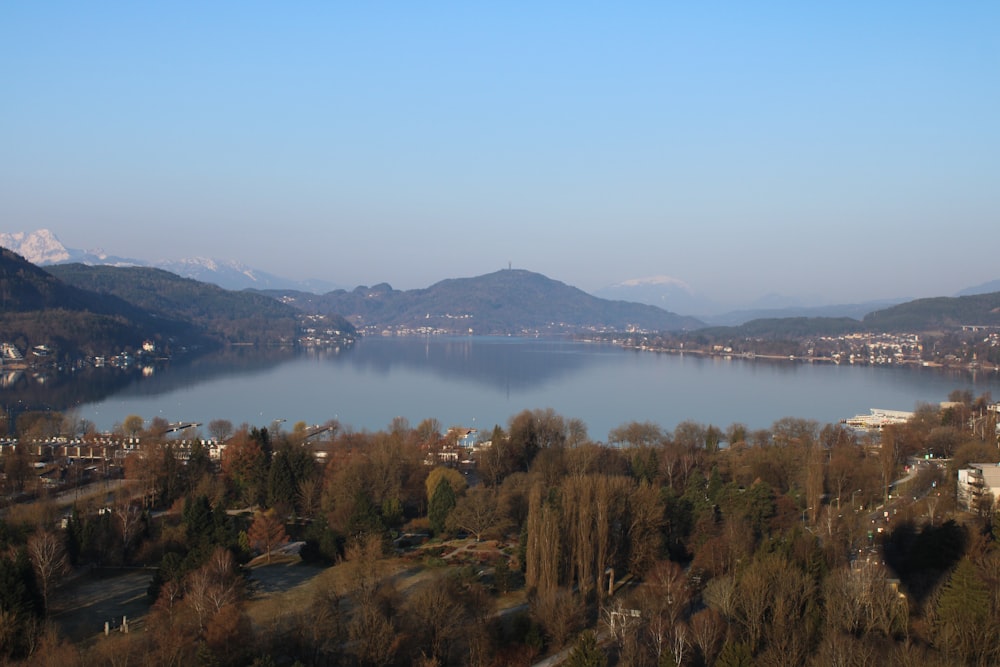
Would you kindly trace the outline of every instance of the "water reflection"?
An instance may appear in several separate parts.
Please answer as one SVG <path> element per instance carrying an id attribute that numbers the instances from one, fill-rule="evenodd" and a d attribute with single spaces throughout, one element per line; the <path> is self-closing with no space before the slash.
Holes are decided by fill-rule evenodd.
<path id="1" fill-rule="evenodd" d="M 604 360 L 601 351 L 618 349 L 597 345 L 585 346 L 558 340 L 471 337 L 459 339 L 366 339 L 341 358 L 330 360 L 339 363 L 345 363 L 362 372 L 388 376 L 395 369 L 417 370 L 431 374 L 443 380 L 470 381 L 507 392 L 530 389 L 571 376 Z"/>
<path id="2" fill-rule="evenodd" d="M 30 409 L 75 410 L 102 429 L 110 428 L 130 414 L 204 423 L 218 418 L 264 426 L 276 418 L 320 424 L 334 418 L 359 430 L 383 429 L 398 415 L 415 423 L 430 416 L 446 424 L 491 428 L 523 409 L 552 408 L 566 417 L 583 419 L 595 439 L 604 439 L 610 429 L 631 421 L 653 421 L 670 430 L 685 419 L 723 427 L 736 421 L 760 429 L 787 415 L 827 423 L 875 408 L 910 410 L 919 402 L 943 401 L 954 388 L 1000 395 L 998 378 L 920 368 L 872 368 L 661 354 L 565 341 L 472 337 L 464 338 L 361 339 L 352 347 L 336 351 L 236 348 L 159 367 L 148 377 L 139 369 L 92 369 L 52 377 L 42 385 L 25 372 L 0 387 L 0 401 L 11 415 Z"/>

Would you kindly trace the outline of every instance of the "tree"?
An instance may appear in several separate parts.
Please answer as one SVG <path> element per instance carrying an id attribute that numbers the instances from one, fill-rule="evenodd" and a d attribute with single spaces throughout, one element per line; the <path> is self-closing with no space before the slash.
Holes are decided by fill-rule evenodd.
<path id="1" fill-rule="evenodd" d="M 226 606 L 241 603 L 246 597 L 246 581 L 239 572 L 239 567 L 230 551 L 219 546 L 213 552 L 206 563 L 188 575 L 185 581 L 185 605 L 194 612 L 200 631 L 204 632 L 215 615 Z"/>
<path id="2" fill-rule="evenodd" d="M 525 564 L 525 584 L 529 591 L 536 591 L 540 595 L 552 594 L 559 585 L 559 565 L 562 557 L 561 540 L 561 528 L 562 519 L 557 505 L 543 498 L 541 485 L 537 484 L 530 490 L 529 509 L 525 529 L 526 533 Z"/>
<path id="3" fill-rule="evenodd" d="M 144 420 L 141 416 L 132 414 L 127 416 L 122 423 L 122 430 L 125 435 L 130 438 L 136 438 L 142 431 L 144 427 Z"/>
<path id="4" fill-rule="evenodd" d="M 41 593 L 44 605 L 48 609 L 50 589 L 57 579 L 69 570 L 69 564 L 62 536 L 53 531 L 39 527 L 27 542 L 27 552 L 36 576 Z"/>
<path id="5" fill-rule="evenodd" d="M 415 428 L 417 443 L 423 446 L 433 447 L 441 440 L 442 426 L 440 420 L 429 418 L 421 421 Z"/>
<path id="6" fill-rule="evenodd" d="M 446 521 L 446 527 L 453 531 L 464 530 L 474 535 L 477 542 L 481 540 L 483 534 L 498 525 L 501 519 L 501 513 L 495 491 L 479 485 L 458 500 Z"/>
<path id="7" fill-rule="evenodd" d="M 531 615 L 537 624 L 542 627 L 551 645 L 555 647 L 561 647 L 565 645 L 571 636 L 583 626 L 585 618 L 585 604 L 581 595 L 565 587 L 559 587 L 551 590 L 541 589 L 531 600 Z"/>
<path id="8" fill-rule="evenodd" d="M 445 532 L 447 518 L 456 504 L 456 500 L 455 493 L 450 483 L 445 479 L 440 479 L 430 500 L 428 511 L 428 516 L 431 528 L 435 534 L 441 534 Z"/>
<path id="9" fill-rule="evenodd" d="M 659 443 L 663 437 L 663 432 L 660 426 L 652 422 L 637 422 L 633 421 L 613 429 L 608 433 L 608 444 L 635 447 L 645 446 L 650 447 Z"/>
<path id="10" fill-rule="evenodd" d="M 268 506 L 286 517 L 293 511 L 295 505 L 297 486 L 295 476 L 290 459 L 293 454 L 287 448 L 278 450 L 274 455 L 269 469 L 267 487 L 267 498 Z"/>
<path id="11" fill-rule="evenodd" d="M 30 644 L 36 636 L 42 614 L 42 600 L 37 588 L 33 568 L 24 549 L 0 554 L 0 662 L 5 662 L 9 658 L 22 658 L 30 652 Z"/>
<path id="12" fill-rule="evenodd" d="M 4 454 L 3 470 L 6 477 L 6 482 L 10 491 L 18 493 L 24 491 L 26 483 L 30 480 L 33 474 L 30 458 L 28 454 L 26 445 L 19 444 Z"/>
<path id="13" fill-rule="evenodd" d="M 572 651 L 564 664 L 570 667 L 605 667 L 607 664 L 607 657 L 599 647 L 595 633 L 591 630 L 585 630 L 579 637 Z"/>
<path id="14" fill-rule="evenodd" d="M 955 658 L 966 664 L 980 664 L 976 658 L 986 650 L 992 648 L 990 641 L 983 641 L 983 633 L 990 616 L 990 593 L 970 559 L 966 557 L 960 560 L 947 583 L 943 587 L 936 609 L 937 620 L 935 628 L 936 640 L 946 654 Z"/>
<path id="15" fill-rule="evenodd" d="M 451 487 L 453 492 L 456 497 L 464 492 L 467 487 L 467 483 L 463 475 L 457 469 L 440 466 L 431 470 L 425 481 L 426 497 L 429 504 L 441 480 L 446 480 Z"/>
<path id="16" fill-rule="evenodd" d="M 711 608 L 703 608 L 692 616 L 690 622 L 692 640 L 701 653 L 703 664 L 709 665 L 713 664 L 720 644 L 723 638 L 725 623 L 717 611 Z"/>
<path id="17" fill-rule="evenodd" d="M 884 428 L 882 432 L 879 453 L 879 457 L 883 495 L 883 502 L 888 503 L 890 485 L 894 478 L 899 459 L 900 447 L 898 429 L 891 425 Z"/>
<path id="18" fill-rule="evenodd" d="M 127 493 L 120 495 L 113 509 L 114 517 L 122 542 L 122 559 L 125 560 L 133 540 L 138 534 L 142 526 L 143 512 L 140 507 L 133 502 Z"/>
<path id="19" fill-rule="evenodd" d="M 825 580 L 824 598 L 826 603 L 824 617 L 828 628 L 837 632 L 859 636 L 878 636 L 889 638 L 906 628 L 907 612 L 906 601 L 900 597 L 890 583 L 884 565 L 867 562 L 859 562 L 850 567 L 843 567 L 831 573 Z"/>
<path id="20" fill-rule="evenodd" d="M 253 548 L 265 554 L 267 563 L 271 563 L 271 553 L 273 549 L 287 542 L 288 537 L 283 524 L 273 508 L 263 512 L 259 511 L 255 513 L 255 518 L 248 531 L 248 537 Z"/>
<path id="21" fill-rule="evenodd" d="M 208 427 L 209 436 L 219 442 L 225 442 L 233 435 L 233 425 L 231 421 L 223 419 L 216 419 L 209 422 Z"/>
<path id="22" fill-rule="evenodd" d="M 383 577 L 384 564 L 381 559 L 383 544 L 378 535 L 367 535 L 350 545 L 345 556 L 347 573 L 351 588 L 349 592 L 355 607 L 347 627 L 350 649 L 361 664 L 373 667 L 381 667 L 391 663 L 398 648 L 398 638 L 388 602 L 394 592 L 391 580 Z"/>
<path id="23" fill-rule="evenodd" d="M 452 664 L 455 643 L 463 636 L 471 614 L 464 588 L 455 576 L 445 573 L 440 573 L 432 578 L 419 584 L 408 595 L 403 607 L 403 611 L 406 623 L 417 644 L 412 653 L 418 649 L 424 655 L 440 664 Z"/>
<path id="24" fill-rule="evenodd" d="M 221 464 L 224 475 L 240 500 L 250 505 L 260 504 L 264 498 L 267 469 L 267 455 L 257 439 L 251 437 L 243 431 L 234 437 L 223 451 Z"/>

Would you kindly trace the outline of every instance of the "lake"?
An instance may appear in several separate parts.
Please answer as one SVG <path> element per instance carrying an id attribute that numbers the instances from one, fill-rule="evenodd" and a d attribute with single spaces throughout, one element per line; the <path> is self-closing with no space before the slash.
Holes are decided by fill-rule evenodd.
<path id="1" fill-rule="evenodd" d="M 524 409 L 551 408 L 564 417 L 582 419 L 593 440 L 606 441 L 609 430 L 631 421 L 652 421 L 669 430 L 686 419 L 723 428 L 737 421 L 753 429 L 766 428 L 782 417 L 800 417 L 830 423 L 876 408 L 911 410 L 921 403 L 940 403 L 955 388 L 1000 396 L 1000 377 L 918 367 L 873 367 L 721 358 L 627 350 L 609 345 L 538 339 L 471 337 L 463 338 L 366 338 L 341 351 L 260 354 L 249 350 L 200 359 L 190 364 L 177 364 L 130 381 L 98 400 L 82 400 L 75 411 L 105 431 L 130 415 L 205 423 L 218 418 L 265 427 L 277 420 L 318 424 L 334 419 L 356 431 L 385 429 L 395 417 L 404 417 L 414 426 L 425 418 L 437 418 L 444 427 L 459 425 L 486 431 Z"/>

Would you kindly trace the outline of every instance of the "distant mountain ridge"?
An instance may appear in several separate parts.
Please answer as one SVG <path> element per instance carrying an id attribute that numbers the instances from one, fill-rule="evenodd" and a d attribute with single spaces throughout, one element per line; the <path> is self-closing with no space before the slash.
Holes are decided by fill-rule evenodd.
<path id="1" fill-rule="evenodd" d="M 370 327 L 518 335 L 535 331 L 560 332 L 598 328 L 624 330 L 631 327 L 649 330 L 677 331 L 704 326 L 699 319 L 678 315 L 650 305 L 602 299 L 537 273 L 523 270 L 508 269 L 476 277 L 444 280 L 424 289 L 397 291 L 387 284 L 359 287 L 351 291 L 339 290 L 322 295 L 287 291 L 265 292 L 307 312 L 322 314 L 338 313 L 359 328 Z"/>
<path id="2" fill-rule="evenodd" d="M 957 293 L 955 296 L 970 296 L 982 294 L 986 294 L 996 292 L 1000 292 L 1000 279 L 974 286 L 966 288 Z"/>
<path id="3" fill-rule="evenodd" d="M 159 268 L 184 277 L 216 285 L 229 290 L 258 289 L 291 289 L 318 292 L 328 291 L 337 288 L 333 283 L 319 280 L 297 281 L 280 277 L 233 260 L 199 257 L 177 260 L 148 261 L 110 255 L 100 249 L 90 250 L 71 249 L 64 246 L 50 230 L 42 229 L 31 232 L 0 233 L 0 246 L 9 248 L 33 264 L 44 266 L 68 263 L 77 263 L 95 266 L 113 266 L 118 267 L 135 266 Z"/>
<path id="4" fill-rule="evenodd" d="M 667 275 L 658 275 L 631 279 L 594 291 L 595 295 L 604 298 L 623 300 L 654 305 L 670 311 L 694 316 L 713 326 L 736 326 L 758 319 L 807 318 L 828 317 L 861 319 L 868 313 L 909 300 L 904 298 L 849 304 L 834 304 L 814 305 L 823 301 L 818 297 L 811 301 L 806 298 L 770 294 L 764 295 L 743 307 L 735 308 L 719 303 L 700 294 L 684 281 Z"/>
<path id="5" fill-rule="evenodd" d="M 814 319 L 819 318 L 850 318 L 860 321 L 868 314 L 897 305 L 903 301 L 900 300 L 886 300 L 852 304 L 839 304 L 826 306 L 808 307 L 794 307 L 775 309 L 745 310 L 734 311 L 711 317 L 704 318 L 711 326 L 738 326 L 742 324 L 761 319 L 774 320 L 796 318 Z"/>

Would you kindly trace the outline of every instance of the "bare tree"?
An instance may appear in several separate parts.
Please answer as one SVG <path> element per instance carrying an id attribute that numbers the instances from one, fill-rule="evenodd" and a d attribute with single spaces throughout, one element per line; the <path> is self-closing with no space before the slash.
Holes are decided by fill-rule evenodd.
<path id="1" fill-rule="evenodd" d="M 416 589 L 408 595 L 403 609 L 410 628 L 410 634 L 418 639 L 421 651 L 428 657 L 447 665 L 451 662 L 454 644 L 460 638 L 469 619 L 469 610 L 464 604 L 464 592 L 455 578 L 446 574 L 439 574 L 433 578 L 418 585 Z"/>
<path id="2" fill-rule="evenodd" d="M 483 534 L 498 525 L 502 517 L 497 497 L 495 490 L 480 486 L 470 490 L 467 494 L 459 498 L 454 508 L 447 517 L 446 524 L 450 530 L 464 530 L 475 535 L 477 542 L 481 540 Z"/>
<path id="3" fill-rule="evenodd" d="M 761 560 L 755 560 L 743 573 L 738 582 L 738 594 L 736 599 L 739 622 L 743 628 L 752 651 L 756 651 L 760 646 L 765 635 L 769 618 L 768 612 L 774 592 L 774 582 L 769 569 Z"/>
<path id="4" fill-rule="evenodd" d="M 693 644 L 697 646 L 701 653 L 703 664 L 709 665 L 713 664 L 720 648 L 725 632 L 725 623 L 717 611 L 711 608 L 706 608 L 699 611 L 692 616 L 690 622 L 690 632 Z"/>
<path id="5" fill-rule="evenodd" d="M 118 500 L 113 510 L 115 519 L 122 541 L 122 556 L 124 560 L 133 541 L 139 532 L 142 522 L 142 509 L 133 502 L 126 491 Z"/>
<path id="6" fill-rule="evenodd" d="M 542 490 L 540 484 L 531 489 L 529 504 L 529 511 L 527 524 L 526 567 L 525 579 L 527 588 L 536 590 L 539 595 L 545 595 L 555 590 L 559 583 L 559 565 L 562 553 L 561 542 L 561 519 L 558 508 L 551 503 L 542 500 Z"/>
<path id="7" fill-rule="evenodd" d="M 185 601 L 197 618 L 200 631 L 204 632 L 212 618 L 226 606 L 239 603 L 245 598 L 246 584 L 239 572 L 239 567 L 230 551 L 219 546 L 212 554 L 207 562 L 200 568 L 189 574 L 186 580 Z"/>
<path id="8" fill-rule="evenodd" d="M 54 531 L 46 530 L 39 527 L 27 542 L 27 551 L 38 580 L 46 610 L 49 604 L 49 596 L 53 583 L 69 569 L 68 561 L 62 536 Z"/>
<path id="9" fill-rule="evenodd" d="M 583 625 L 585 608 L 581 597 L 565 587 L 561 587 L 554 590 L 540 592 L 532 601 L 531 612 L 536 621 L 544 628 L 546 634 L 553 645 L 561 648 Z"/>
<path id="10" fill-rule="evenodd" d="M 362 664 L 377 667 L 391 663 L 398 648 L 399 638 L 392 618 L 390 601 L 394 593 L 391 581 L 383 577 L 382 544 L 379 535 L 366 535 L 348 547 L 344 565 L 347 571 L 347 580 L 351 582 L 349 591 L 354 607 L 347 629 L 351 650 Z"/>
<path id="11" fill-rule="evenodd" d="M 231 421 L 223 419 L 217 419 L 209 422 L 208 427 L 208 432 L 211 437 L 220 442 L 224 442 L 232 436 L 233 432 L 233 425 Z"/>

